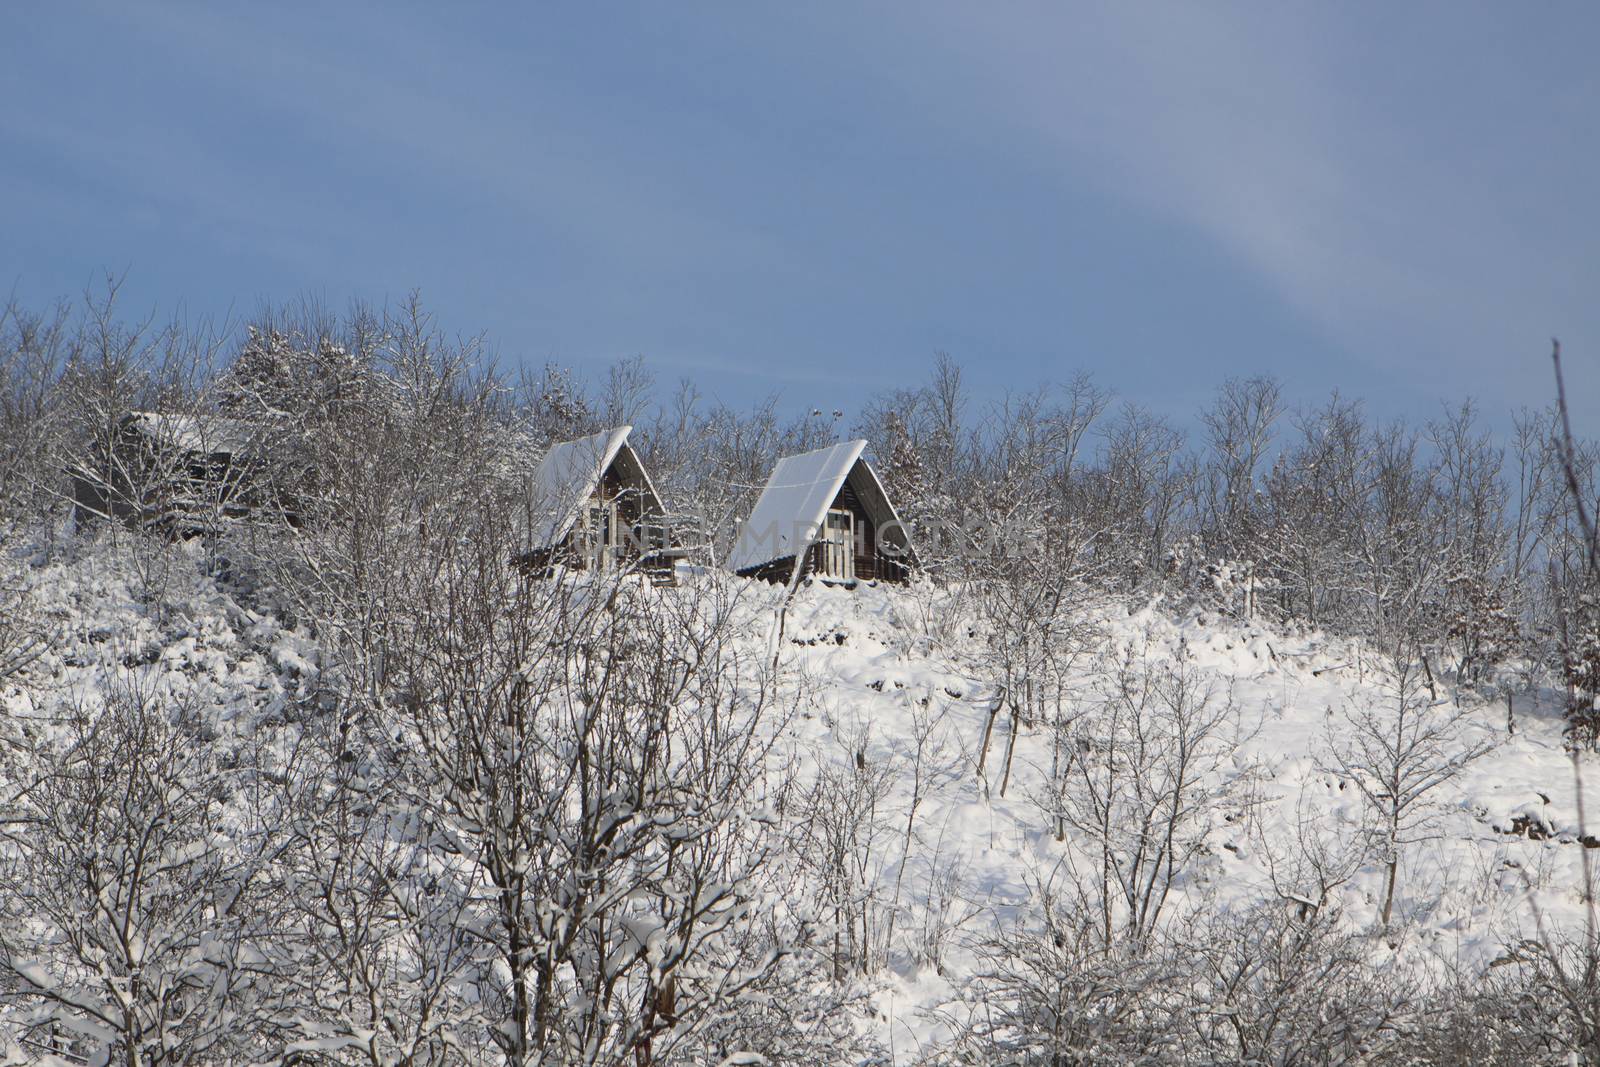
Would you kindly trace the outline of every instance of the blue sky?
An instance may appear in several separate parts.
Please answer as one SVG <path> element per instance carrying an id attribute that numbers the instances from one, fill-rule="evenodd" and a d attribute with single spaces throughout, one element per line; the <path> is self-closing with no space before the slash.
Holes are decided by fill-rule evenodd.
<path id="1" fill-rule="evenodd" d="M 355 297 L 382 302 L 417 288 L 449 330 L 485 333 L 505 363 L 559 361 L 593 375 L 615 358 L 642 353 L 663 383 L 689 375 L 708 393 L 738 403 L 778 390 L 793 407 L 856 408 L 856 393 L 922 379 L 935 349 L 954 354 L 986 396 L 1087 370 L 1119 394 L 1186 422 L 1223 377 L 1272 372 L 1302 401 L 1337 387 L 1384 415 L 1426 416 L 1470 393 L 1495 413 L 1548 398 L 1548 337 L 1562 336 L 1574 396 L 1600 398 L 1600 78 L 1593 60 L 1600 10 L 1592 4 L 1025 4 L 888 4 L 394 5 L 20 5 L 7 8 L 0 55 L 0 284 L 32 304 L 80 292 L 107 269 L 126 273 L 129 309 L 222 317 L 311 292 L 337 309 Z"/>

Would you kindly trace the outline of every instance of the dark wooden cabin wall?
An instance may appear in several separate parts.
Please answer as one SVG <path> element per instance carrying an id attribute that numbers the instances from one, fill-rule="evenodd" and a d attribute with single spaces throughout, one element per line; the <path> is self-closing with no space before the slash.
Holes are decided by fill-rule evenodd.
<path id="1" fill-rule="evenodd" d="M 907 571 L 904 565 L 879 553 L 877 543 L 878 528 L 848 478 L 830 507 L 840 510 L 850 510 L 863 533 L 856 541 L 854 556 L 855 577 L 860 580 L 883 580 L 901 582 L 907 580 Z"/>

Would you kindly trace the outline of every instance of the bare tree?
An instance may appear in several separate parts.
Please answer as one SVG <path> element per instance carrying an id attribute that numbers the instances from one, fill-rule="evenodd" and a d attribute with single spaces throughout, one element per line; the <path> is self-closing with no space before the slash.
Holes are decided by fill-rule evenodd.
<path id="1" fill-rule="evenodd" d="M 992 554 L 988 567 L 989 575 L 982 583 L 978 606 L 986 625 L 988 668 L 995 695 L 979 751 L 977 771 L 982 779 L 994 724 L 1001 708 L 1010 710 L 1005 757 L 999 775 L 999 796 L 1006 795 L 1017 738 L 1022 728 L 1048 723 L 1055 737 L 1068 728 L 1073 717 L 1069 681 L 1074 664 L 1094 646 L 1094 630 L 1075 613 L 1072 597 L 1082 578 L 1070 557 L 1057 557 L 1048 536 L 1029 537 L 1013 515 L 1007 535 L 1023 539 Z M 1063 759 L 1069 757 L 1057 739 L 1053 778 L 1058 780 L 1066 774 Z"/>
<path id="2" fill-rule="evenodd" d="M 1260 507 L 1256 499 L 1257 481 L 1271 448 L 1273 427 L 1282 412 L 1281 386 L 1274 378 L 1260 376 L 1248 379 L 1229 379 L 1219 388 L 1212 406 L 1201 414 L 1210 451 L 1203 475 L 1201 528 L 1213 554 L 1229 560 L 1251 560 L 1255 559 Z"/>
<path id="3" fill-rule="evenodd" d="M 865 730 L 853 736 L 850 755 L 838 765 L 821 767 L 804 800 L 805 815 L 796 837 L 806 864 L 815 874 L 820 907 L 831 945 L 833 981 L 842 983 L 852 975 L 876 972 L 886 959 L 893 907 L 879 893 L 879 877 L 890 861 L 889 847 L 895 836 L 888 795 L 901 768 L 892 762 L 867 760 Z"/>
<path id="4" fill-rule="evenodd" d="M 1552 1033 L 1557 1048 L 1567 1051 L 1570 1061 L 1600 1065 L 1600 935 L 1593 866 L 1587 847 L 1580 855 L 1584 917 L 1582 932 L 1547 928 L 1539 914 L 1539 934 L 1512 947 L 1507 960 L 1522 965 L 1541 1002 L 1554 1002 L 1560 1014 Z M 1553 447 L 1567 498 L 1563 523 L 1568 529 L 1567 543 L 1578 542 L 1577 560 L 1570 563 L 1567 580 L 1556 585 L 1556 611 L 1600 629 L 1600 518 L 1596 517 L 1591 471 L 1572 432 L 1558 341 L 1552 341 L 1552 359 L 1557 391 L 1557 406 Z M 1579 660 L 1575 673 L 1571 629 L 1564 631 L 1567 682 L 1574 690 L 1588 680 L 1586 661 Z M 1586 817 L 1582 768 L 1576 752 L 1572 754 L 1581 834 Z M 1589 698 L 1600 686 L 1600 669 L 1596 669 Z M 1595 662 L 1600 662 L 1600 639 L 1591 645 Z"/>
<path id="5" fill-rule="evenodd" d="M 1490 668 L 1510 656 L 1521 641 L 1506 514 L 1510 499 L 1504 473 L 1504 450 L 1493 445 L 1489 432 L 1481 427 L 1475 408 L 1467 402 L 1443 420 L 1428 423 L 1426 432 L 1434 455 L 1432 476 L 1435 504 L 1432 511 L 1443 558 L 1441 608 L 1444 642 L 1457 649 L 1456 675 L 1465 683 L 1483 679 Z"/>
<path id="6" fill-rule="evenodd" d="M 482 889 L 471 898 L 483 962 L 473 983 L 496 1022 L 489 1032 L 507 1064 L 652 1062 L 691 1041 L 730 1001 L 768 976 L 775 954 L 751 958 L 739 949 L 752 904 L 752 884 L 768 848 L 755 803 L 776 706 L 772 680 L 758 659 L 743 659 L 729 639 L 738 601 L 722 582 L 679 592 L 659 591 L 626 575 L 548 581 L 521 572 L 505 557 L 506 531 L 490 512 L 438 527 L 423 552 L 434 563 L 408 589 L 411 614 L 392 664 L 389 723 L 417 753 L 414 791 L 406 793 L 431 838 L 477 873 Z"/>
<path id="7" fill-rule="evenodd" d="M 275 871 L 284 913 L 278 980 L 293 1011 L 285 1012 L 276 1034 L 286 1062 L 311 1049 L 337 1062 L 384 1067 L 440 1067 L 478 1062 L 492 1051 L 482 1005 L 463 991 L 479 959 L 471 921 L 472 873 L 433 847 L 406 796 L 406 760 L 391 742 L 347 709 L 335 720 L 312 724 L 311 737 L 300 744 L 280 780 L 289 843 Z"/>
<path id="8" fill-rule="evenodd" d="M 1120 936 L 1133 944 L 1147 941 L 1156 931 L 1175 881 L 1204 850 L 1204 838 L 1216 809 L 1230 787 L 1215 774 L 1227 755 L 1230 738 L 1224 731 L 1236 716 L 1231 699 L 1222 699 L 1202 681 L 1182 650 L 1171 660 L 1130 644 L 1113 661 L 1093 704 L 1078 722 L 1077 749 L 1069 785 L 1056 796 L 1057 816 L 1073 831 L 1086 854 L 1083 873 L 1073 868 L 1086 897 L 1099 912 L 1101 939 L 1109 945 Z"/>
<path id="9" fill-rule="evenodd" d="M 0 458 L 0 533 L 8 525 L 57 510 L 67 496 L 59 460 L 68 453 L 63 438 L 65 423 L 59 379 L 66 365 L 74 359 L 79 340 L 67 304 L 59 304 L 43 313 L 28 311 L 13 300 L 0 309 L 0 439 L 8 443 Z"/>
<path id="10" fill-rule="evenodd" d="M 1306 783 L 1297 797 L 1292 841 L 1284 845 L 1278 833 L 1271 833 L 1257 820 L 1251 830 L 1276 896 L 1302 919 L 1308 919 L 1330 907 L 1337 890 L 1349 882 L 1371 858 L 1371 827 L 1364 821 L 1341 821 L 1328 816 L 1311 796 L 1312 783 Z"/>
<path id="11" fill-rule="evenodd" d="M 1264 553 L 1283 614 L 1305 620 L 1315 627 L 1335 620 L 1349 609 L 1359 578 L 1350 567 L 1357 526 L 1365 517 L 1364 461 L 1367 431 L 1359 406 L 1334 395 L 1322 409 L 1296 417 L 1297 440 L 1280 456 L 1266 478 L 1264 492 L 1270 529 Z"/>
<path id="12" fill-rule="evenodd" d="M 1468 737 L 1466 716 L 1458 709 L 1437 707 L 1425 695 L 1424 669 L 1415 643 L 1403 637 L 1398 640 L 1383 672 L 1382 683 L 1392 703 L 1386 708 L 1359 707 L 1348 709 L 1338 729 L 1329 731 L 1327 768 L 1355 786 L 1376 818 L 1375 845 L 1385 868 L 1385 886 L 1379 921 L 1386 928 L 1391 922 L 1401 860 L 1405 848 L 1437 833 L 1436 792 L 1456 779 L 1467 765 L 1493 749 L 1491 741 Z"/>
<path id="13" fill-rule="evenodd" d="M 1117 588 L 1162 577 L 1169 553 L 1182 531 L 1184 504 L 1197 475 L 1183 454 L 1183 437 L 1159 416 L 1135 405 L 1125 404 L 1117 416 L 1103 427 L 1101 448 L 1096 468 L 1085 481 L 1085 502 L 1089 527 L 1095 530 L 1095 569 L 1098 579 Z"/>
<path id="14" fill-rule="evenodd" d="M 650 400 L 654 386 L 654 380 L 641 355 L 616 361 L 609 366 L 603 395 L 600 400 L 601 421 L 609 426 L 632 425 L 639 422 Z"/>

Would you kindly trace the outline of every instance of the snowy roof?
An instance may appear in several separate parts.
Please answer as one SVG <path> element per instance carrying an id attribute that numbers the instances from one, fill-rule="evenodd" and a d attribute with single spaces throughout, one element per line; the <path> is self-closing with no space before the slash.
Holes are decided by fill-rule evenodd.
<path id="1" fill-rule="evenodd" d="M 648 476 L 627 443 L 632 426 L 624 425 L 571 441 L 555 444 L 547 451 L 533 477 L 530 505 L 533 517 L 530 544 L 537 546 L 553 545 L 567 534 L 579 516 L 582 507 L 600 485 L 607 469 L 625 452 L 651 504 L 659 511 L 659 498 Z"/>
<path id="2" fill-rule="evenodd" d="M 859 461 L 870 483 L 864 487 L 879 500 L 889 519 L 899 520 L 871 469 L 862 459 L 866 441 L 856 439 L 780 460 L 747 520 L 741 525 L 739 535 L 726 563 L 736 573 L 796 555 L 818 535 L 826 513 Z"/>
<path id="3" fill-rule="evenodd" d="M 212 455 L 243 452 L 260 441 L 261 428 L 247 421 L 217 416 L 173 415 L 151 412 L 134 412 L 124 419 L 122 425 L 157 443 L 174 445 L 187 451 Z"/>

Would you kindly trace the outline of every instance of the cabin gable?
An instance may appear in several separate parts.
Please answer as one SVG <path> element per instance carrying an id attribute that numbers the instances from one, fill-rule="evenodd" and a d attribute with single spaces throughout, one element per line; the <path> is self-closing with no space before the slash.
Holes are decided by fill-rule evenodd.
<path id="1" fill-rule="evenodd" d="M 914 559 L 908 536 L 876 476 L 862 455 L 865 441 L 855 441 L 784 459 L 779 463 L 739 535 L 729 566 L 742 576 L 785 582 L 793 578 L 797 555 L 803 555 L 801 577 L 848 583 L 865 580 L 906 581 Z"/>
<path id="2" fill-rule="evenodd" d="M 578 440 L 557 444 L 548 451 L 533 481 L 529 504 L 531 510 L 528 543 L 518 558 L 524 565 L 548 575 L 557 565 L 578 569 L 604 569 L 635 564 L 670 575 L 675 556 L 665 524 L 665 509 L 638 455 L 625 440 L 631 428 L 626 426 Z"/>

